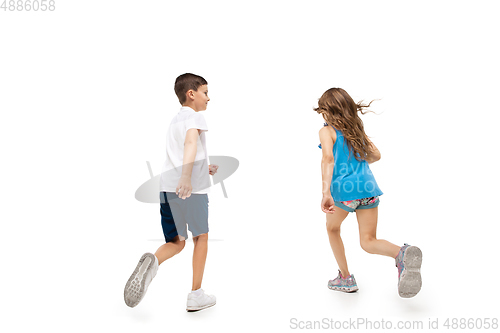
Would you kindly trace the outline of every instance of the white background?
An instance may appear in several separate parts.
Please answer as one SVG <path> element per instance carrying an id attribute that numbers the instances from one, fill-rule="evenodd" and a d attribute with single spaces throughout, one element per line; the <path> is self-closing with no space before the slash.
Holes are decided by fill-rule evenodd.
<path id="1" fill-rule="evenodd" d="M 155 331 L 291 331 L 295 321 L 348 320 L 422 321 L 426 329 L 430 319 L 463 318 L 498 317 L 498 194 L 497 139 L 499 68 L 497 1 L 250 1 L 56 1 L 55 12 L 0 11 L 1 208 L 2 324 L 12 332 Z M 217 184 L 210 193 L 210 244 L 203 289 L 217 296 L 217 306 L 197 313 L 186 313 L 184 304 L 191 285 L 191 241 L 180 255 L 162 264 L 143 301 L 133 310 L 123 303 L 123 287 L 143 252 L 154 252 L 162 244 L 159 205 L 136 202 L 134 192 L 149 176 L 146 160 L 157 175 L 162 166 L 167 125 L 180 106 L 173 91 L 175 77 L 188 71 L 207 78 L 211 101 L 205 115 L 210 130 L 207 135 L 209 155 L 233 156 L 241 162 L 238 171 L 225 181 L 228 199 Z M 423 250 L 423 289 L 414 299 L 401 299 L 397 294 L 397 270 L 391 258 L 367 254 L 360 247 L 355 215 L 351 214 L 342 227 L 350 271 L 355 275 L 360 289 L 355 295 L 329 291 L 326 282 L 338 274 L 326 233 L 324 213 L 320 211 L 321 189 L 319 131 L 324 121 L 312 109 L 323 92 L 331 87 L 343 87 L 356 101 L 378 99 L 370 108 L 379 114 L 362 115 L 366 131 L 381 151 L 382 159 L 371 166 L 383 194 L 379 211 L 378 237 L 396 243 L 417 245 Z"/>

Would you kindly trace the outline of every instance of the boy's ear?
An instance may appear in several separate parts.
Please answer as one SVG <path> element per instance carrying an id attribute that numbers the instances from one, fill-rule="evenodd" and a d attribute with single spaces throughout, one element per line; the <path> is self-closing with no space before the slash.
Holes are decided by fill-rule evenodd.
<path id="1" fill-rule="evenodd" d="M 191 89 L 186 92 L 186 97 L 192 99 L 194 99 L 194 91 Z"/>

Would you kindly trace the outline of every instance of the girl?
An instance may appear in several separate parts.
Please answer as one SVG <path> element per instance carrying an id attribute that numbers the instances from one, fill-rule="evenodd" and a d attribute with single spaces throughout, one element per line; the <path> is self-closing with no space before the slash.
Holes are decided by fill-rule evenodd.
<path id="1" fill-rule="evenodd" d="M 333 290 L 352 292 L 358 290 L 354 276 L 349 272 L 342 240 L 340 236 L 340 226 L 350 212 L 356 212 L 359 227 L 361 247 L 368 253 L 384 255 L 395 259 L 398 270 L 398 286 L 399 296 L 407 298 L 415 296 L 421 288 L 421 280 L 420 269 L 422 257 L 422 251 L 417 247 L 406 244 L 400 247 L 385 240 L 377 239 L 376 232 L 379 200 L 379 196 L 383 194 L 369 168 L 369 164 L 378 161 L 381 156 L 379 151 L 365 134 L 363 124 L 357 112 L 364 114 L 363 110 L 372 104 L 364 105 L 360 102 L 356 104 L 346 91 L 340 88 L 331 88 L 322 95 L 315 110 L 322 115 L 326 123 L 319 133 L 322 151 L 322 164 L 323 196 L 321 204 L 322 211 L 326 213 L 327 221 L 327 230 L 331 247 L 340 269 L 337 278 L 329 281 L 328 287 Z"/>

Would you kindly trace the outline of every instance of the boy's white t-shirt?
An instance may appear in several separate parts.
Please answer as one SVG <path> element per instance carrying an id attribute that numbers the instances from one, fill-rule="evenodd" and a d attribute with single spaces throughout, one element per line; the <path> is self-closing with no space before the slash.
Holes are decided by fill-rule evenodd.
<path id="1" fill-rule="evenodd" d="M 192 108 L 183 106 L 175 117 L 171 121 L 167 135 L 166 146 L 166 159 L 163 165 L 160 180 L 160 192 L 175 192 L 182 174 L 182 170 L 184 151 L 184 145 L 186 134 L 189 129 L 195 128 L 201 130 L 200 134 L 197 141 L 197 149 L 192 171 L 191 181 L 193 194 L 202 194 L 210 192 L 210 186 L 208 156 L 206 146 L 206 140 L 205 133 L 208 129 L 204 116 L 199 112 L 194 111 Z"/>

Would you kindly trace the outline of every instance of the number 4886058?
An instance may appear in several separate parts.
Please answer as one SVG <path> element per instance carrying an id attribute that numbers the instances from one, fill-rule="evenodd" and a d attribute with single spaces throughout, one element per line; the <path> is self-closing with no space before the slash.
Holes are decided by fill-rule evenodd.
<path id="1" fill-rule="evenodd" d="M 12 11 L 55 11 L 55 0 L 4 0 L 1 5 L 0 9 Z"/>

